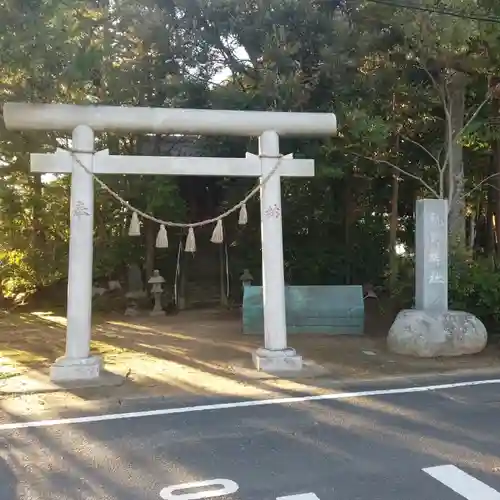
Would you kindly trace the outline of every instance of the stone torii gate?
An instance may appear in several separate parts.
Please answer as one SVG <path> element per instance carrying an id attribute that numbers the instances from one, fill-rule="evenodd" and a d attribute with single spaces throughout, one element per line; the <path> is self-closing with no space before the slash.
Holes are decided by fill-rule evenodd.
<path id="1" fill-rule="evenodd" d="M 6 103 L 3 109 L 5 125 L 10 130 L 24 130 L 72 132 L 73 153 L 61 150 L 47 154 L 31 154 L 31 171 L 41 173 L 71 173 L 70 233 L 66 346 L 66 353 L 51 366 L 51 380 L 58 381 L 92 379 L 100 377 L 101 360 L 90 353 L 92 300 L 94 181 L 78 162 L 95 174 L 131 174 L 223 176 L 245 176 L 265 178 L 275 167 L 280 157 L 279 136 L 333 136 L 336 132 L 336 118 L 334 114 L 152 108 L 82 105 Z M 261 223 L 264 323 L 264 347 L 257 350 L 253 356 L 256 368 L 268 371 L 301 370 L 303 358 L 287 345 L 281 205 L 281 176 L 314 176 L 314 160 L 296 160 L 289 154 L 283 157 L 277 170 L 261 188 Z M 94 132 L 111 132 L 198 135 L 223 135 L 259 137 L 259 156 L 251 155 L 241 158 L 156 157 L 109 155 L 108 151 L 94 152 Z"/>

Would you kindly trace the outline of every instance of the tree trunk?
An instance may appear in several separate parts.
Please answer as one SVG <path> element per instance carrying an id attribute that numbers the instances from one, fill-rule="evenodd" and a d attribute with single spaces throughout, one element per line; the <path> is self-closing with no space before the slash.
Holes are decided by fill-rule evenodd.
<path id="1" fill-rule="evenodd" d="M 469 218 L 469 248 L 470 252 L 473 252 L 475 247 L 476 222 L 476 214 L 472 212 Z"/>
<path id="2" fill-rule="evenodd" d="M 346 173 L 344 180 L 344 205 L 345 209 L 344 226 L 344 236 L 345 248 L 348 249 L 351 247 L 351 230 L 356 216 L 355 212 L 356 208 L 353 197 L 353 184 L 352 173 L 350 171 Z M 353 279 L 352 272 L 352 261 L 350 257 L 349 250 L 346 254 L 346 258 L 344 274 L 344 285 L 350 285 Z"/>
<path id="3" fill-rule="evenodd" d="M 31 174 L 29 177 L 29 182 L 33 191 L 32 196 L 32 224 L 33 228 L 32 239 L 32 245 L 38 252 L 42 252 L 44 249 L 46 240 L 43 222 L 44 203 L 42 198 L 43 196 L 43 185 L 41 179 L 41 174 Z"/>
<path id="4" fill-rule="evenodd" d="M 463 198 L 464 190 L 464 182 L 463 149 L 460 143 L 460 135 L 464 125 L 465 103 L 465 96 L 467 85 L 467 76 L 459 72 L 455 72 L 450 74 L 445 85 L 448 97 L 448 101 L 445 105 L 448 107 L 449 117 L 446 128 L 446 140 L 448 156 L 448 180 L 449 220 L 450 244 L 454 245 L 465 246 L 465 202 Z"/>
<path id="5" fill-rule="evenodd" d="M 186 289 L 187 287 L 187 268 L 189 259 L 184 251 L 181 251 L 181 262 L 180 266 L 181 266 L 180 272 L 178 298 L 178 309 L 182 310 L 186 309 L 187 305 Z"/>
<path id="6" fill-rule="evenodd" d="M 220 303 L 221 307 L 228 307 L 228 301 L 226 285 L 226 279 L 227 281 L 226 275 L 227 273 L 226 264 L 225 243 L 222 243 L 218 245 L 219 247 L 219 252 L 220 274 Z"/>
<path id="7" fill-rule="evenodd" d="M 391 295 L 395 288 L 398 276 L 398 263 L 396 250 L 397 238 L 397 233 L 399 218 L 398 210 L 399 196 L 399 177 L 394 173 L 392 181 L 391 213 L 390 220 L 389 247 L 389 291 Z"/>
<path id="8" fill-rule="evenodd" d="M 145 266 L 144 264 L 146 283 L 152 275 L 154 269 L 155 261 L 155 243 L 156 239 L 155 234 L 155 224 L 151 221 L 145 218 L 144 222 L 145 240 Z"/>
<path id="9" fill-rule="evenodd" d="M 492 108 L 490 118 L 493 130 L 493 137 L 491 145 L 493 154 L 492 161 L 492 166 L 490 175 L 496 175 L 493 184 L 497 187 L 496 191 L 491 189 L 495 202 L 495 222 L 496 242 L 500 242 L 500 225 L 498 221 L 500 217 L 500 129 L 499 125 L 500 117 L 500 97 L 497 92 L 492 92 Z M 491 86 L 496 88 L 500 83 L 500 78 L 494 78 L 490 83 Z M 496 262 L 500 262 L 500 245 L 496 244 Z"/>
<path id="10" fill-rule="evenodd" d="M 488 192 L 488 197 L 486 210 L 485 231 L 485 253 L 488 257 L 492 257 L 495 253 L 494 223 L 493 221 L 494 217 L 494 211 L 495 207 L 494 200 L 493 188 L 489 187 Z"/>
<path id="11" fill-rule="evenodd" d="M 397 233 L 399 218 L 398 208 L 399 200 L 399 178 L 396 170 L 392 177 L 391 211 L 389 234 L 389 275 L 388 286 L 390 295 L 392 296 L 396 286 L 398 275 L 398 263 L 396 250 L 397 238 Z M 400 142 L 399 132 L 395 138 L 395 150 L 396 154 L 399 154 Z M 396 95 L 393 93 L 393 112 L 395 111 L 396 101 Z"/>

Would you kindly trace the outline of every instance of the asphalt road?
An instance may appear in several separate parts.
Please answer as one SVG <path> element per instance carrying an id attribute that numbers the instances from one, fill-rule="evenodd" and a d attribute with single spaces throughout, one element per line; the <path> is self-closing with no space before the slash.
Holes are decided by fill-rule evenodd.
<path id="1" fill-rule="evenodd" d="M 386 394 L 246 407 L 230 407 L 194 412 L 192 407 L 177 413 L 158 414 L 166 405 L 143 404 L 127 411 L 139 412 L 150 410 L 153 414 L 99 421 L 74 421 L 24 428 L 7 428 L 16 418 L 6 416 L 0 423 L 0 500 L 63 500 L 92 499 L 141 500 L 145 499 L 192 500 L 210 498 L 237 500 L 457 500 L 500 500 L 500 381 L 491 384 L 421 392 Z M 197 402 L 205 405 L 212 402 L 205 399 Z"/>

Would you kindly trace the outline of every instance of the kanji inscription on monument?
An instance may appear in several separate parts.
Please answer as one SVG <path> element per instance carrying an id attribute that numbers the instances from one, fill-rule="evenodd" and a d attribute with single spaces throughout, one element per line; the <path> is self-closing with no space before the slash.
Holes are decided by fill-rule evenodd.
<path id="1" fill-rule="evenodd" d="M 447 215 L 448 209 L 446 200 L 436 199 L 428 199 L 416 201 L 416 290 L 415 305 L 417 309 L 427 310 L 446 311 L 448 307 L 448 270 Z"/>

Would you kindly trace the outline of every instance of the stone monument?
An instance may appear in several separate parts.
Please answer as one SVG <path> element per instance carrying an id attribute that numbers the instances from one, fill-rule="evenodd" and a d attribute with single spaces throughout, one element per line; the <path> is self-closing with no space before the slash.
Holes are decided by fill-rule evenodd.
<path id="1" fill-rule="evenodd" d="M 397 316 L 388 334 L 388 346 L 391 351 L 401 354 L 422 357 L 455 356 L 480 352 L 487 344 L 487 331 L 482 322 L 475 316 L 466 312 L 448 310 L 448 200 L 438 199 L 426 199 L 416 201 L 416 217 L 415 284 L 415 309 L 401 311 Z"/>
<path id="2" fill-rule="evenodd" d="M 251 285 L 253 281 L 253 277 L 249 270 L 245 268 L 243 272 L 240 276 L 240 280 L 242 284 L 242 288 L 243 292 L 245 286 L 249 286 Z"/>
<path id="3" fill-rule="evenodd" d="M 152 285 L 151 289 L 151 293 L 153 296 L 154 301 L 154 305 L 153 309 L 150 313 L 151 316 L 165 315 L 165 312 L 162 307 L 161 301 L 161 297 L 163 293 L 163 289 L 162 284 L 165 284 L 165 279 L 160 275 L 159 270 L 153 270 L 153 276 L 147 282 Z"/>
<path id="4" fill-rule="evenodd" d="M 127 278 L 128 290 L 126 294 L 127 303 L 127 307 L 125 311 L 125 316 L 136 316 L 138 313 L 138 300 L 147 296 L 143 283 L 141 271 L 137 264 L 133 264 L 128 267 L 128 274 Z"/>

